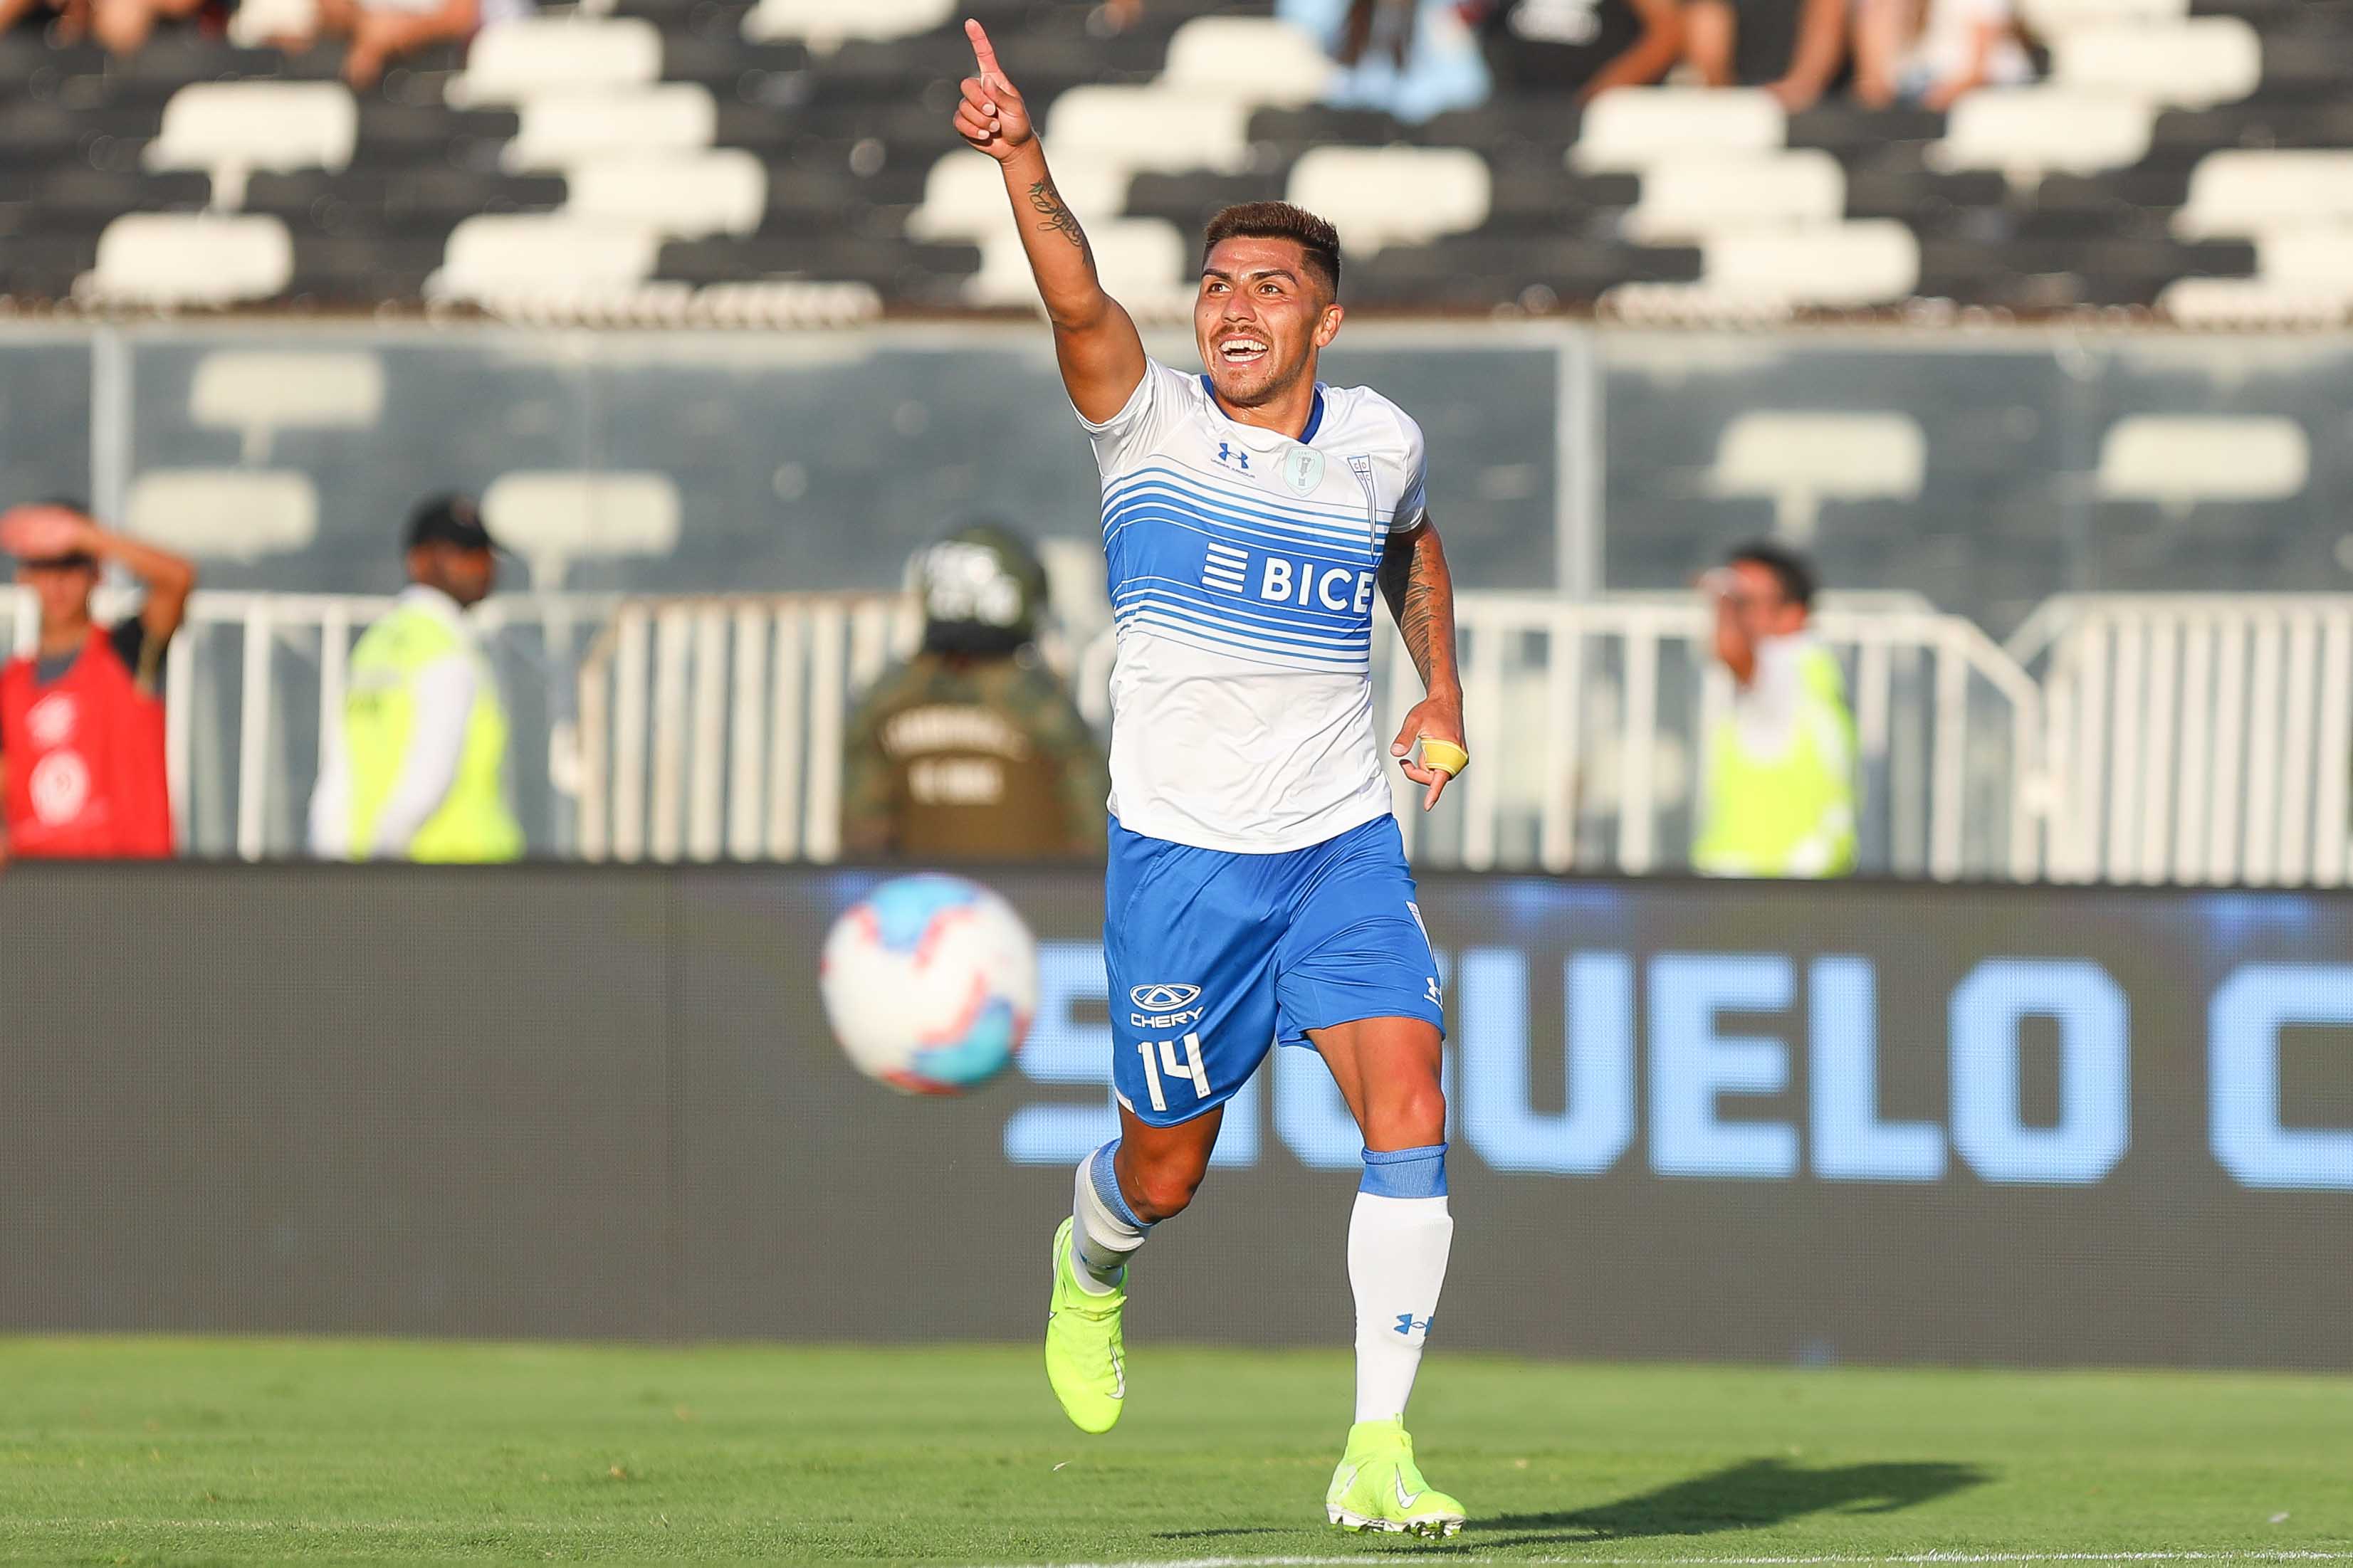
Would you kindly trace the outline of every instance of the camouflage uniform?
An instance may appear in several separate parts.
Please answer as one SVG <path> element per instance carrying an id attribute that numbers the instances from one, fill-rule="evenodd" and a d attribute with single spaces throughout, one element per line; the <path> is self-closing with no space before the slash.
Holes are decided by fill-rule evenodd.
<path id="1" fill-rule="evenodd" d="M 846 753 L 843 805 L 843 849 L 852 857 L 904 858 L 926 861 L 1100 857 L 1104 851 L 1108 777 L 1104 752 L 1071 700 L 1030 647 L 1008 655 L 967 655 L 925 652 L 881 678 L 852 719 Z"/>

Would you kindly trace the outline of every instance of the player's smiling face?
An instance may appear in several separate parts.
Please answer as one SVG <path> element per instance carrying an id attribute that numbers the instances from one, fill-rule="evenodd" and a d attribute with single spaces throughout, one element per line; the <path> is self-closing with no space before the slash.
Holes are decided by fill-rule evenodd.
<path id="1" fill-rule="evenodd" d="M 1244 408 L 1274 402 L 1313 376 L 1317 353 L 1337 332 L 1343 313 L 1295 240 L 1238 236 L 1219 242 L 1207 258 L 1195 313 L 1198 347 L 1216 391 L 1226 404 Z"/>

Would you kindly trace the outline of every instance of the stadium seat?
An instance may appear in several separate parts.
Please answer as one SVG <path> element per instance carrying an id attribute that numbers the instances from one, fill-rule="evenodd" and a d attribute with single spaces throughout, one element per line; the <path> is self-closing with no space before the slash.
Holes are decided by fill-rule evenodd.
<path id="1" fill-rule="evenodd" d="M 2303 229 L 2333 224 L 2353 224 L 2353 150 L 2232 150 L 2211 153 L 2191 171 L 2187 201 L 2175 216 L 2172 228 L 2180 237 L 2258 236 L 2283 228 Z"/>
<path id="2" fill-rule="evenodd" d="M 650 226 L 596 223 L 559 213 L 552 215 L 484 215 L 466 219 L 450 234 L 441 268 L 426 283 L 427 297 L 494 302 L 542 294 L 570 295 L 629 289 L 652 276 L 660 237 Z"/>
<path id="3" fill-rule="evenodd" d="M 2204 501 L 2241 502 L 2284 500 L 2303 493 L 2310 470 L 2309 443 L 2305 428 L 2295 420 L 2275 416 L 2137 416 L 2117 420 L 2103 436 L 2096 475 L 2096 491 L 2103 499 L 2150 502 L 2178 515 Z"/>
<path id="4" fill-rule="evenodd" d="M 180 468 L 150 470 L 132 481 L 126 502 L 124 526 L 132 534 L 200 559 L 249 562 L 309 547 L 318 535 L 318 499 L 312 480 L 302 473 L 240 469 Z"/>
<path id="5" fill-rule="evenodd" d="M 799 41 L 819 53 L 829 53 L 851 39 L 888 40 L 924 33 L 947 26 L 956 16 L 955 0 L 761 0 L 742 20 L 743 37 L 754 42 Z"/>
<path id="6" fill-rule="evenodd" d="M 1158 219 L 1122 218 L 1089 226 L 1089 237 L 1103 286 L 1135 316 L 1166 319 L 1187 311 L 1197 290 L 1196 261 L 1185 237 L 1173 226 Z M 981 268 L 965 286 L 966 302 L 986 307 L 1024 307 L 1043 310 L 1019 234 L 1009 231 L 989 237 L 983 242 Z"/>
<path id="7" fill-rule="evenodd" d="M 278 37 L 310 37 L 317 32 L 317 0 L 243 0 L 229 14 L 226 33 L 229 41 L 241 47 L 258 49 L 271 47 Z"/>
<path id="8" fill-rule="evenodd" d="M 1800 543 L 1813 539 L 1823 501 L 1915 501 L 1923 492 L 1927 442 L 1918 422 L 1908 414 L 1890 412 L 1769 412 L 1742 413 L 1723 430 L 1708 480 L 1710 492 L 1724 498 L 1762 497 L 1775 502 L 1777 532 Z"/>
<path id="9" fill-rule="evenodd" d="M 1894 220 L 1870 218 L 1825 226 L 1736 230 L 1706 237 L 1701 278 L 1690 284 L 1641 283 L 1612 289 L 1605 298 L 1627 316 L 1773 316 L 1808 308 L 1858 309 L 1894 302 L 1913 293 L 1922 269 L 1919 243 L 1910 228 Z"/>
<path id="10" fill-rule="evenodd" d="M 2086 173 L 2134 164 L 2149 151 L 2154 110 L 2137 99 L 2076 92 L 2062 87 L 2035 87 L 1982 89 L 1963 96 L 1952 110 L 1946 136 L 1927 150 L 1930 166 L 1949 170 L 1991 169 L 2024 182 L 2052 171 Z"/>
<path id="11" fill-rule="evenodd" d="M 1305 154 L 1292 170 L 1287 195 L 1290 201 L 1326 218 L 1338 229 L 1345 254 L 1368 256 L 1394 243 L 1414 244 L 1481 226 L 1489 216 L 1491 185 L 1488 165 L 1475 153 L 1463 149 L 1394 146 L 1377 149 L 1319 148 Z"/>
<path id="12" fill-rule="evenodd" d="M 1641 174 L 1640 198 L 1625 216 L 1624 229 L 1629 237 L 1647 243 L 1671 243 L 1746 227 L 1780 227 L 1838 223 L 1845 215 L 1846 175 L 1835 158 L 1820 149 L 1804 149 L 1739 158 L 1680 158 L 1653 164 Z"/>
<path id="13" fill-rule="evenodd" d="M 1730 156 L 1780 149 L 1786 144 L 1787 115 L 1778 101 L 1761 89 L 1718 89 L 1675 88 L 1620 88 L 1600 94 L 1585 110 L 1577 142 L 1567 153 L 1571 167 L 1588 172 L 1636 171 L 1679 157 Z"/>
<path id="14" fill-rule="evenodd" d="M 2255 31 L 2239 17 L 2208 16 L 2189 19 L 2169 26 L 2112 26 L 2084 28 L 2060 36 L 2052 45 L 2052 79 L 2069 89 L 2144 99 L 2170 105 L 2197 108 L 2240 100 L 2255 90 L 2262 75 L 2261 49 Z"/>
<path id="15" fill-rule="evenodd" d="M 494 479 L 481 498 L 485 522 L 502 545 L 529 563 L 532 587 L 543 591 L 560 590 L 572 563 L 577 560 L 667 554 L 679 545 L 681 508 L 677 484 L 666 474 L 645 472 L 516 471 Z"/>
<path id="16" fill-rule="evenodd" d="M 650 21 L 634 17 L 564 19 L 533 17 L 490 24 L 476 36 L 468 53 L 466 68 L 446 83 L 445 97 L 455 107 L 514 105 L 549 95 L 580 95 L 637 88 L 655 82 L 662 71 L 661 33 Z"/>
<path id="17" fill-rule="evenodd" d="M 2053 41 L 2076 29 L 2123 25 L 2158 26 L 2179 22 L 2191 15 L 2191 0 L 2020 0 L 2019 18 L 2037 37 Z"/>
<path id="18" fill-rule="evenodd" d="M 276 432 L 286 428 L 369 429 L 381 416 L 384 401 L 383 363 L 372 353 L 221 350 L 209 353 L 198 363 L 190 394 L 190 416 L 198 427 L 232 429 L 242 436 L 242 459 L 249 465 L 268 462 Z"/>
<path id="19" fill-rule="evenodd" d="M 342 169 L 351 163 L 357 133 L 358 110 L 351 91 L 340 83 L 280 81 L 201 82 L 178 89 L 164 106 L 159 135 L 145 150 L 142 161 L 153 170 L 205 170 L 211 174 L 214 205 L 231 211 L 242 205 L 246 178 L 252 170 Z"/>
<path id="20" fill-rule="evenodd" d="M 502 166 L 513 172 L 563 168 L 605 156 L 632 156 L 696 150 L 710 146 L 716 126 L 715 106 L 708 89 L 697 84 L 664 83 L 640 90 L 608 96 L 566 95 L 539 97 L 522 104 L 519 133 L 501 152 Z"/>
<path id="21" fill-rule="evenodd" d="M 131 214 L 111 221 L 99 239 L 93 270 L 76 284 L 76 292 L 100 300 L 164 306 L 219 306 L 269 299 L 283 291 L 292 274 L 292 245 L 286 226 L 275 218 L 252 215 Z"/>
<path id="22" fill-rule="evenodd" d="M 1238 172 L 1249 163 L 1248 106 L 1230 100 L 1206 100 L 1156 87 L 1084 86 L 1071 89 L 1056 100 L 1048 117 L 1048 140 L 1058 146 L 1082 148 L 1099 162 L 1122 170 L 1174 172 L 1199 168 Z"/>
<path id="23" fill-rule="evenodd" d="M 1010 229 L 1012 216 L 999 167 L 994 161 L 960 150 L 944 154 L 933 163 L 925 182 L 922 203 L 908 216 L 905 232 L 916 239 L 984 241 Z M 1056 185 L 1074 212 L 1087 216 L 1118 214 L 1129 183 L 1124 171 L 1100 163 L 1079 150 L 1067 158 L 1058 154 L 1053 169 Z"/>
<path id="24" fill-rule="evenodd" d="M 767 170 L 752 153 L 733 148 L 667 155 L 651 154 L 597 158 L 575 165 L 566 173 L 571 196 L 564 211 L 578 218 L 617 225 L 644 224 L 669 237 L 690 238 L 715 233 L 744 234 L 758 227 L 767 208 Z"/>
<path id="25" fill-rule="evenodd" d="M 1195 98 L 1229 100 L 1254 107 L 1303 107 L 1320 100 L 1335 68 L 1328 54 L 1310 33 L 1289 22 L 1267 17 L 1215 16 L 1197 17 L 1181 25 L 1171 37 L 1160 86 Z"/>

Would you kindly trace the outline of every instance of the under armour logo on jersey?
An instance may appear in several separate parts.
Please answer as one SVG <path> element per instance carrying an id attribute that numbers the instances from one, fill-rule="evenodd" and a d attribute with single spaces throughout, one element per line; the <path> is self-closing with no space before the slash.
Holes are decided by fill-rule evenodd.
<path id="1" fill-rule="evenodd" d="M 1219 462 L 1236 468 L 1242 472 L 1249 473 L 1250 467 L 1249 454 L 1227 442 L 1220 440 L 1216 456 Z"/>
<path id="2" fill-rule="evenodd" d="M 1428 1331 L 1434 1321 L 1434 1317 L 1416 1320 L 1410 1312 L 1398 1314 L 1395 1331 L 1402 1335 L 1407 1335 L 1415 1331 Z"/>

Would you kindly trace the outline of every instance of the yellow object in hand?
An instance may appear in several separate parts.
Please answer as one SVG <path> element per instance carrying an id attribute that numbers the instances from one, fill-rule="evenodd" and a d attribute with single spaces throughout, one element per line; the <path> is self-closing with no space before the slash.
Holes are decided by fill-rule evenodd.
<path id="1" fill-rule="evenodd" d="M 1423 767 L 1457 776 L 1464 770 L 1470 759 L 1466 750 L 1449 742 L 1424 735 L 1419 738 L 1419 758 Z"/>

